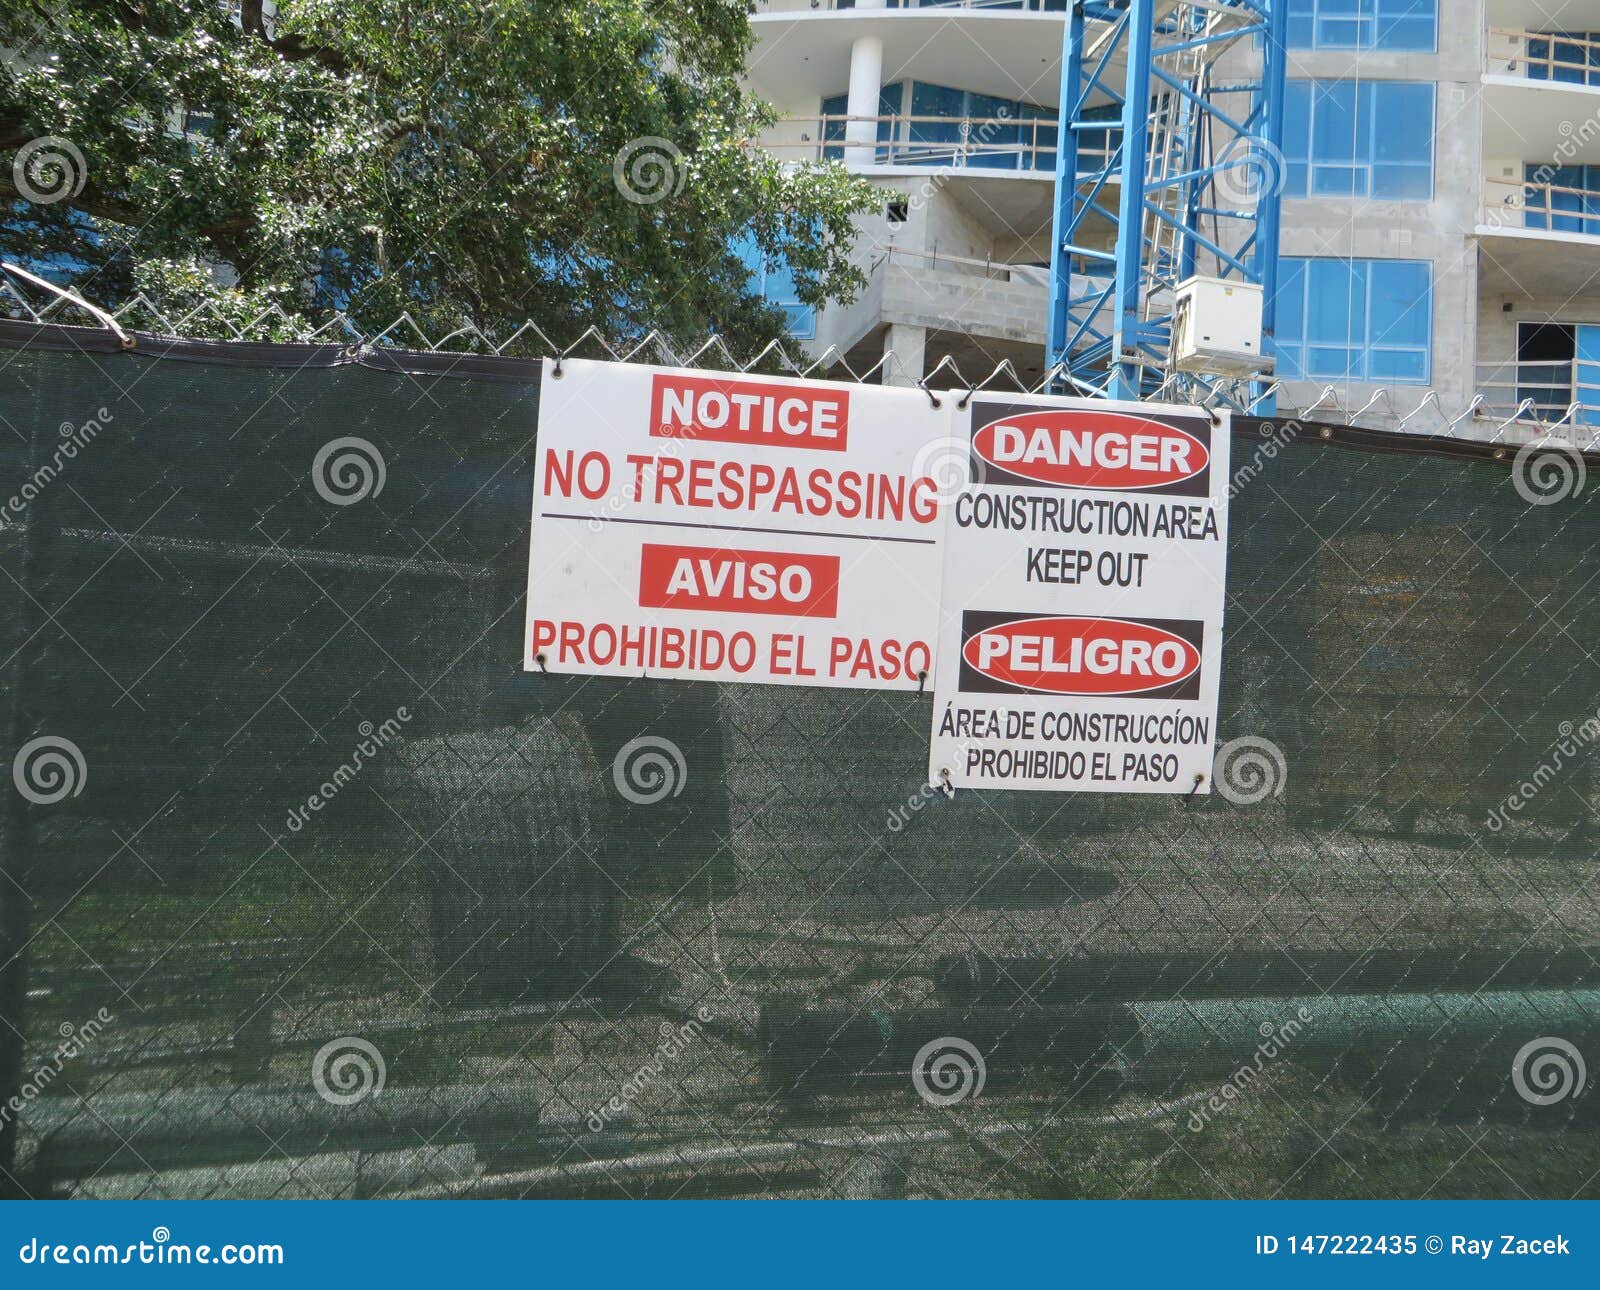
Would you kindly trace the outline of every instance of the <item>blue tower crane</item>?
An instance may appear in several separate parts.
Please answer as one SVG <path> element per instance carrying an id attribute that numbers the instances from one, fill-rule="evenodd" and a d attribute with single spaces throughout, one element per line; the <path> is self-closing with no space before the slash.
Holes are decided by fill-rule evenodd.
<path id="1" fill-rule="evenodd" d="M 1073 0 L 1065 35 L 1060 103 L 1047 361 L 1060 389 L 1123 399 L 1159 397 L 1272 412 L 1271 371 L 1281 192 L 1286 171 L 1282 148 L 1287 0 Z"/>

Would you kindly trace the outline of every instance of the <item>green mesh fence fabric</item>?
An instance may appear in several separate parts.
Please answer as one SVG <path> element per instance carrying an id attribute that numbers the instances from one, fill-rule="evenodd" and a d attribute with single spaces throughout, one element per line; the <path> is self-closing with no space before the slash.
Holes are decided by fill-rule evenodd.
<path id="1" fill-rule="evenodd" d="M 0 1167 L 13 1194 L 74 1196 L 1593 1196 L 1600 1188 L 1589 1069 L 1600 1065 L 1600 973 L 1593 747 L 1600 736 L 1600 528 L 1588 486 L 1529 502 L 1515 451 L 1248 418 L 1237 425 L 1219 794 L 1196 799 L 934 792 L 923 785 L 929 697 L 523 675 L 520 665 L 538 379 L 532 365 L 432 355 L 349 360 L 335 348 L 142 344 L 128 355 L 59 329 L 12 328 L 0 353 L 1 672 L 13 773 L 0 840 Z"/>

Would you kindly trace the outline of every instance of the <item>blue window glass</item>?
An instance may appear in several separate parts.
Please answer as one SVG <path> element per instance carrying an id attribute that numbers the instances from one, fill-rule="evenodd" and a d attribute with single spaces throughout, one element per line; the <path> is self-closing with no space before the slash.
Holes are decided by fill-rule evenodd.
<path id="1" fill-rule="evenodd" d="M 1288 45 L 1295 49 L 1375 49 L 1409 51 L 1434 51 L 1437 38 L 1437 0 L 1288 0 Z"/>
<path id="2" fill-rule="evenodd" d="M 970 92 L 966 107 L 970 122 L 965 134 L 968 145 L 967 164 L 975 167 L 1012 170 L 1025 169 L 1032 158 L 1020 150 L 1007 148 L 1007 144 L 1017 144 L 1026 132 L 1020 125 L 1023 105 L 1016 101 Z"/>
<path id="3" fill-rule="evenodd" d="M 953 165 L 961 159 L 960 146 L 964 133 L 962 120 L 966 115 L 966 93 L 959 89 L 913 81 L 912 87 L 907 138 L 912 147 L 895 159 L 905 164 Z"/>
<path id="4" fill-rule="evenodd" d="M 1426 384 L 1430 375 L 1432 309 L 1430 264 L 1416 261 L 1286 258 L 1281 261 L 1277 306 L 1276 345 L 1278 375 L 1284 379 Z"/>
<path id="5" fill-rule="evenodd" d="M 37 256 L 19 256 L 19 266 L 58 285 L 70 286 L 75 278 L 89 274 L 95 269 L 90 260 L 81 258 L 68 249 L 50 249 Z M 38 230 L 33 218 L 41 208 L 22 200 L 7 203 L 0 202 L 0 217 L 9 233 L 22 235 Z M 61 218 L 72 232 L 74 245 L 86 251 L 104 246 L 106 239 L 87 216 L 78 211 L 68 210 Z"/>
<path id="6" fill-rule="evenodd" d="M 1367 197 L 1392 200 L 1428 200 L 1433 196 L 1434 87 L 1427 83 L 1308 80 L 1293 80 L 1286 85 L 1284 147 L 1286 164 L 1285 196 Z"/>
<path id="7" fill-rule="evenodd" d="M 816 332 L 816 317 L 814 308 L 799 301 L 792 271 L 780 260 L 770 260 L 762 254 L 753 237 L 746 236 L 734 248 L 735 253 L 748 268 L 750 290 L 783 311 L 787 319 L 786 333 L 790 338 L 803 340 L 814 339 Z"/>
<path id="8" fill-rule="evenodd" d="M 1526 168 L 1525 209 L 1524 223 L 1526 228 L 1600 236 L 1600 165 L 1539 166 L 1529 163 Z"/>
<path id="9" fill-rule="evenodd" d="M 1563 32 L 1529 40 L 1526 53 L 1526 73 L 1529 79 L 1560 82 L 1590 86 L 1600 85 L 1600 33 L 1569 33 Z"/>
<path id="10" fill-rule="evenodd" d="M 844 118 L 848 116 L 848 94 L 840 94 L 824 97 L 821 101 L 823 159 L 838 160 L 843 159 L 843 145 L 846 135 L 846 122 Z M 876 158 L 881 162 L 887 159 L 887 145 L 896 138 L 898 118 L 902 112 L 904 84 L 897 82 L 881 87 L 878 110 L 877 141 L 879 145 Z"/>

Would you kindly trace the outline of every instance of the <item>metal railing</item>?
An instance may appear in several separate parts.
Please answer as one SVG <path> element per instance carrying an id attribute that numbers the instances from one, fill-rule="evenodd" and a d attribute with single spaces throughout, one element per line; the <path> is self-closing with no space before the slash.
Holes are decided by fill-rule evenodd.
<path id="1" fill-rule="evenodd" d="M 1485 223 L 1492 228 L 1512 228 L 1600 237 L 1600 192 L 1545 182 L 1485 177 Z M 1580 209 L 1569 209 L 1557 204 L 1564 200 L 1580 202 Z"/>
<path id="2" fill-rule="evenodd" d="M 1486 66 L 1491 74 L 1518 76 L 1531 80 L 1561 84 L 1600 85 L 1600 33 L 1571 33 L 1541 32 L 1515 28 L 1490 27 Z"/>
<path id="3" fill-rule="evenodd" d="M 874 271 L 881 265 L 893 264 L 897 261 L 909 262 L 906 267 L 936 271 L 944 270 L 1045 290 L 1049 287 L 1049 268 L 1045 265 L 1019 264 L 952 255 L 936 251 L 915 250 L 891 245 L 883 248 L 873 259 L 871 267 Z"/>
<path id="4" fill-rule="evenodd" d="M 824 114 L 819 116 L 788 118 L 781 124 L 800 130 L 801 138 L 763 140 L 763 148 L 799 160 L 844 160 L 871 149 L 871 164 L 999 170 L 1052 175 L 1055 167 L 1057 122 L 1054 118 L 984 117 L 961 118 L 901 114 L 862 116 Z M 1103 168 L 1116 150 L 1108 134 L 1105 140 L 1079 140 L 1080 172 L 1091 173 Z M 873 138 L 858 140 L 845 138 L 852 124 L 871 126 Z M 955 134 L 954 138 L 917 137 L 935 134 Z"/>
<path id="5" fill-rule="evenodd" d="M 1511 360 L 1479 362 L 1476 371 L 1476 388 L 1482 401 L 1480 416 L 1549 431 L 1577 427 L 1600 427 L 1600 366 L 1573 358 L 1561 360 Z"/>

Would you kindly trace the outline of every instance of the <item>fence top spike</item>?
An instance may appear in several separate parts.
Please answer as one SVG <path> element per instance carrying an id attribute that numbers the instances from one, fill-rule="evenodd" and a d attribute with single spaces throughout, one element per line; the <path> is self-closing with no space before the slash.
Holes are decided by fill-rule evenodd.
<path id="1" fill-rule="evenodd" d="M 1465 410 L 1447 424 L 1446 435 L 1453 437 L 1457 426 L 1466 420 L 1470 420 L 1485 403 L 1485 397 L 1481 394 L 1475 394 L 1473 398 Z"/>
<path id="2" fill-rule="evenodd" d="M 1403 431 L 1410 422 L 1431 404 L 1438 408 L 1438 397 L 1436 391 L 1429 389 L 1424 395 L 1415 409 L 1400 421 L 1397 430 Z M 1443 416 L 1442 409 L 1440 413 Z"/>
<path id="3" fill-rule="evenodd" d="M 801 379 L 830 379 L 872 384 L 905 367 L 892 348 L 859 372 L 836 344 L 813 355 L 785 337 L 774 337 L 754 352 L 736 356 L 724 335 L 712 332 L 683 349 L 658 328 L 614 338 L 592 323 L 568 343 L 558 345 L 541 325 L 528 318 L 500 338 L 469 320 L 434 339 L 409 309 L 373 334 L 341 309 L 312 326 L 274 302 L 239 321 L 208 299 L 176 312 L 141 291 L 109 310 L 11 263 L 0 265 L 0 312 L 41 324 L 52 323 L 74 308 L 84 311 L 128 349 L 136 348 L 140 331 L 166 336 L 248 341 L 288 329 L 305 343 L 342 343 L 353 353 L 410 343 L 437 352 L 468 352 L 462 341 L 471 341 L 471 351 L 503 355 L 529 338 L 557 363 L 591 345 L 612 360 L 753 371 L 768 363 Z M 1445 411 L 1438 390 L 1425 390 L 1414 408 L 1400 417 L 1394 388 L 1378 385 L 1362 405 L 1344 415 L 1353 424 L 1382 407 L 1398 433 L 1412 429 L 1430 405 L 1438 414 L 1443 434 L 1459 437 L 1475 418 L 1487 423 L 1470 436 L 1483 442 L 1503 443 L 1518 424 L 1547 435 L 1579 424 L 1583 404 L 1574 402 L 1559 413 L 1527 397 L 1510 409 L 1495 396 L 1478 391 L 1457 415 Z M 995 387 L 1005 375 L 1019 392 L 1047 394 L 1064 385 L 1074 397 L 1106 397 L 1109 386 L 1099 373 L 1075 374 L 1063 355 L 1030 384 L 1023 379 L 1013 359 L 1001 359 L 980 381 L 968 382 L 954 356 L 946 355 L 914 385 L 937 404 L 936 381 L 948 369 L 963 406 L 979 391 Z M 1275 376 L 1258 390 L 1253 378 L 1208 378 L 1191 374 L 1168 373 L 1153 397 L 1253 412 L 1287 387 Z M 1328 407 L 1343 408 L 1340 387 L 1329 383 L 1292 415 L 1307 418 Z M 1586 443 L 1600 447 L 1600 432 L 1586 428 Z M 48 296 L 40 302 L 29 298 L 34 288 Z"/>
<path id="4" fill-rule="evenodd" d="M 1302 414 L 1308 416 L 1319 409 L 1326 402 L 1330 403 L 1337 408 L 1338 402 L 1338 397 L 1335 387 L 1330 384 L 1325 386 L 1314 402 L 1306 408 L 1302 410 Z"/>
<path id="5" fill-rule="evenodd" d="M 1352 422 L 1369 412 L 1379 401 L 1390 401 L 1387 387 L 1380 387 L 1362 408 L 1351 414 L 1350 418 Z"/>
<path id="6" fill-rule="evenodd" d="M 1534 411 L 1536 406 L 1532 397 L 1523 400 L 1512 414 L 1499 424 L 1490 436 L 1490 442 L 1498 443 L 1503 433 L 1522 418 L 1525 413 Z"/>

